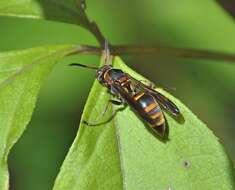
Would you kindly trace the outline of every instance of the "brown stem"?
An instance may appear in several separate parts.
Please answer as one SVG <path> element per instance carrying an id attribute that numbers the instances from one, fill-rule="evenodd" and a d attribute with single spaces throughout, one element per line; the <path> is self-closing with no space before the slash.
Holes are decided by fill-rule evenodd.
<path id="1" fill-rule="evenodd" d="M 146 55 L 155 55 L 172 57 L 183 58 L 204 59 L 209 60 L 226 61 L 235 62 L 235 55 L 233 54 L 223 53 L 214 51 L 204 50 L 188 49 L 184 48 L 164 47 L 152 47 L 133 45 L 120 45 L 116 46 L 112 46 L 111 52 L 115 55 L 132 55 L 130 54 L 139 55 L 137 54 Z"/>
<path id="2" fill-rule="evenodd" d="M 204 59 L 211 60 L 235 62 L 235 55 L 205 50 L 198 50 L 181 48 L 163 47 L 152 47 L 133 45 L 125 45 L 113 46 L 109 44 L 109 46 L 110 50 L 113 55 L 126 55 L 130 54 L 153 55 L 165 56 L 183 58 Z M 85 0 L 77 0 L 77 3 L 80 14 L 86 28 L 95 36 L 102 48 L 102 49 L 97 47 L 88 46 L 84 46 L 80 49 L 76 51 L 81 53 L 94 54 L 99 54 L 105 46 L 105 42 L 106 40 L 104 36 L 95 22 L 90 20 L 87 15 L 85 11 L 86 9 L 86 4 Z M 221 0 L 216 0 L 219 1 Z"/>
<path id="3" fill-rule="evenodd" d="M 73 49 L 72 50 L 71 52 L 67 54 L 67 56 L 72 55 L 80 54 L 95 55 L 101 55 L 102 49 L 102 48 L 94 46 L 84 45 L 80 45 Z"/>
<path id="4" fill-rule="evenodd" d="M 105 38 L 101 32 L 99 28 L 95 22 L 90 20 L 87 15 L 85 11 L 86 9 L 86 5 L 85 0 L 77 0 L 77 3 L 78 7 L 81 17 L 82 18 L 84 23 L 85 23 L 86 28 L 95 36 L 101 46 L 104 48 L 105 40 Z"/>
<path id="5" fill-rule="evenodd" d="M 235 55 L 233 54 L 223 53 L 214 51 L 204 50 L 198 50 L 181 48 L 163 47 L 148 47 L 144 46 L 122 45 L 115 46 L 115 45 L 111 47 L 111 54 L 114 55 L 152 55 L 163 56 L 181 58 L 202 59 L 220 61 L 227 61 L 235 63 Z M 95 46 L 83 45 L 82 45 L 75 48 L 73 49 L 69 55 L 77 54 L 79 53 L 83 54 L 96 55 L 101 55 L 103 48 Z"/>

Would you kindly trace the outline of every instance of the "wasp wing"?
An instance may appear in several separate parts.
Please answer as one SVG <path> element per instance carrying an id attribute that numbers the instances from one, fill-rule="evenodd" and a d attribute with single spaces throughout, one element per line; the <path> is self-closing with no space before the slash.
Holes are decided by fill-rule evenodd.
<path id="1" fill-rule="evenodd" d="M 163 108 L 169 112 L 173 115 L 175 116 L 179 116 L 180 115 L 180 111 L 176 105 L 170 100 L 159 92 L 158 92 L 149 86 L 145 84 L 140 81 L 137 80 L 129 75 L 132 81 L 132 83 L 135 87 L 143 90 L 147 93 L 151 94 L 157 101 L 161 106 Z"/>
<path id="2" fill-rule="evenodd" d="M 148 86 L 147 90 L 148 89 L 151 95 L 153 95 L 162 107 L 171 113 L 175 116 L 177 116 L 181 113 L 180 112 L 177 106 L 170 100 L 160 93 L 152 89 L 151 90 Z"/>

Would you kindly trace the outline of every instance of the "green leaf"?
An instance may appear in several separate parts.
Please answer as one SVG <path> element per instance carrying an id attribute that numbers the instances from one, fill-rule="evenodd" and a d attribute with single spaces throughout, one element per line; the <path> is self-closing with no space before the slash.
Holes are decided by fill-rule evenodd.
<path id="1" fill-rule="evenodd" d="M 7 163 L 7 158 L 10 150 L 22 134 L 30 120 L 34 109 L 37 97 L 40 87 L 57 61 L 66 55 L 72 52 L 75 46 L 63 45 L 65 46 L 59 46 L 41 47 L 18 51 L 4 52 L 0 53 L 0 190 L 8 190 L 9 182 L 9 177 Z"/>
<path id="2" fill-rule="evenodd" d="M 192 190 L 210 189 L 231 190 L 235 188 L 233 167 L 223 148 L 214 135 L 191 111 L 178 100 L 166 92 L 161 89 L 156 89 L 171 99 L 180 109 L 185 120 L 184 124 L 181 124 L 165 113 L 169 127 L 169 140 L 165 143 L 156 138 L 145 126 L 143 122 L 131 111 L 129 107 L 122 111 L 119 111 L 113 119 L 101 125 L 95 126 L 87 126 L 81 122 L 78 134 L 63 164 L 54 186 L 54 190 L 74 189 L 79 189 L 88 190 L 93 189 L 108 190 L 113 189 L 140 190 L 144 189 L 149 190 L 165 190 L 169 189 Z M 82 119 L 91 123 L 100 123 L 100 120 L 105 121 L 112 115 L 113 109 L 118 109 L 118 106 L 111 107 L 102 119 L 101 115 L 110 96 L 105 88 L 95 81 L 87 101 L 82 118 Z M 114 66 L 123 70 L 138 79 L 145 79 L 123 64 L 119 58 L 115 58 Z"/>
<path id="3" fill-rule="evenodd" d="M 76 6 L 75 1 L 73 0 L 19 0 L 9 0 L 5 1 L 1 1 L 0 4 L 0 16 L 6 16 L 24 18 L 41 19 L 45 19 L 74 24 L 78 24 L 82 26 L 86 27 L 86 24 L 83 17 Z"/>

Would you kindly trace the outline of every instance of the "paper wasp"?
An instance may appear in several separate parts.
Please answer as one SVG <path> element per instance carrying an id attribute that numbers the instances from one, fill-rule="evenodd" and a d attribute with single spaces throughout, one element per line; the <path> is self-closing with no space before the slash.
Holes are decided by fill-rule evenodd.
<path id="1" fill-rule="evenodd" d="M 155 91 L 152 87 L 147 85 L 140 81 L 139 81 L 128 74 L 119 69 L 115 69 L 110 64 L 106 64 L 100 68 L 92 67 L 76 63 L 72 63 L 71 66 L 78 66 L 85 67 L 93 69 L 96 69 L 96 77 L 99 82 L 104 86 L 108 88 L 109 92 L 118 98 L 120 102 L 115 101 L 115 104 L 126 104 L 130 106 L 153 130 L 155 132 L 162 137 L 165 137 L 167 134 L 167 123 L 164 115 L 162 111 L 162 108 L 167 111 L 175 117 L 179 116 L 180 112 L 176 105 L 170 100 L 159 92 Z"/>

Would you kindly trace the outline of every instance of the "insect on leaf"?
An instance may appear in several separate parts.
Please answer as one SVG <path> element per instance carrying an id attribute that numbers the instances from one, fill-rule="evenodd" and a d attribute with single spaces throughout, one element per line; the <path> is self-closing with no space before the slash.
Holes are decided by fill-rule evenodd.
<path id="1" fill-rule="evenodd" d="M 234 179 L 234 171 L 231 163 L 222 146 L 209 128 L 203 123 L 184 105 L 178 100 L 168 93 L 160 89 L 156 89 L 174 102 L 180 110 L 185 120 L 183 124 L 178 122 L 169 115 L 165 113 L 169 128 L 169 140 L 165 143 L 161 141 L 148 130 L 145 125 L 129 107 L 123 110 L 118 111 L 114 118 L 109 119 L 114 110 L 121 109 L 118 105 L 113 105 L 101 119 L 101 115 L 110 97 L 106 88 L 101 86 L 97 81 L 95 81 L 87 101 L 83 114 L 82 119 L 90 123 L 101 123 L 100 125 L 94 126 L 88 126 L 81 121 L 77 137 L 72 145 L 54 185 L 54 190 L 75 189 L 79 189 L 88 190 L 93 189 L 108 190 L 112 189 L 117 190 L 140 190 L 144 189 L 151 190 L 177 189 L 186 190 L 216 189 L 231 190 L 235 188 Z M 133 77 L 139 80 L 146 80 L 125 65 L 117 56 L 114 61 L 114 67 L 119 68 L 128 73 Z"/>

